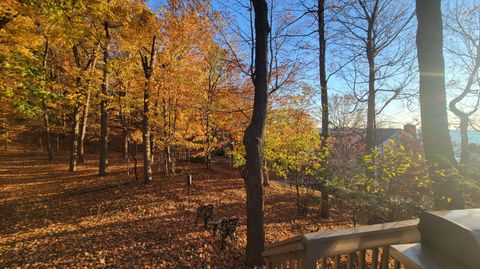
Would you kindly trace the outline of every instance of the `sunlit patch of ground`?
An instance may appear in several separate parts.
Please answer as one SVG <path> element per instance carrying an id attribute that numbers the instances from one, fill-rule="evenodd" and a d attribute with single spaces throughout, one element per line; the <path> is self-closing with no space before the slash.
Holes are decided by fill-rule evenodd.
<path id="1" fill-rule="evenodd" d="M 189 166 L 180 162 L 182 173 L 174 176 L 166 176 L 158 172 L 154 174 L 154 182 L 147 186 L 125 173 L 126 163 L 118 156 L 111 156 L 108 176 L 101 178 L 97 176 L 97 162 L 92 160 L 80 166 L 76 174 L 68 173 L 66 153 L 53 162 L 48 162 L 43 154 L 28 152 L 0 153 L 0 268 L 50 268 L 55 266 L 64 268 L 244 268 L 244 248 L 246 243 L 245 210 L 245 192 L 243 182 L 238 172 L 227 165 L 213 164 L 213 170 L 208 171 L 198 164 Z M 266 190 L 265 212 L 266 220 L 267 244 L 304 232 L 329 229 L 348 226 L 346 213 L 333 211 L 332 215 L 336 219 L 320 220 L 313 215 L 297 216 L 295 204 L 295 190 L 273 182 Z M 228 242 L 226 250 L 220 250 L 218 237 L 214 237 L 200 225 L 194 226 L 195 209 L 199 204 L 212 203 L 215 207 L 215 218 L 235 216 L 241 218 L 237 242 Z M 189 192 L 185 187 L 185 176 L 188 170 L 193 174 L 194 184 Z"/>

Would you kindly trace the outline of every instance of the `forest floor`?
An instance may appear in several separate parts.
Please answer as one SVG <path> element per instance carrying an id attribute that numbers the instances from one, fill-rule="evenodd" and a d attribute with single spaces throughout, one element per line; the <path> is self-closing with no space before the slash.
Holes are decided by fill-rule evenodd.
<path id="1" fill-rule="evenodd" d="M 154 173 L 154 182 L 148 186 L 126 174 L 126 165 L 119 155 L 110 156 L 109 173 L 104 177 L 97 177 L 98 162 L 92 160 L 78 166 L 78 171 L 73 174 L 68 172 L 68 162 L 66 153 L 58 154 L 55 161 L 47 161 L 44 153 L 16 151 L 10 153 L 0 152 L 0 268 L 244 268 L 244 248 L 246 243 L 245 194 L 243 182 L 237 170 L 223 164 L 214 164 L 209 172 L 200 164 L 189 165 L 179 162 L 181 172 L 170 177 L 160 173 Z M 295 189 L 274 182 L 265 191 L 265 215 L 267 244 L 291 237 L 299 233 L 345 227 L 349 226 L 348 215 L 340 210 L 332 209 L 332 219 L 319 220 L 314 212 L 306 216 L 296 214 Z M 237 242 L 228 242 L 225 250 L 220 250 L 218 234 L 216 238 L 201 225 L 194 226 L 196 206 L 212 202 L 215 208 L 214 218 L 237 216 L 240 220 Z M 187 172 L 193 173 L 194 184 L 189 194 L 184 183 Z"/>

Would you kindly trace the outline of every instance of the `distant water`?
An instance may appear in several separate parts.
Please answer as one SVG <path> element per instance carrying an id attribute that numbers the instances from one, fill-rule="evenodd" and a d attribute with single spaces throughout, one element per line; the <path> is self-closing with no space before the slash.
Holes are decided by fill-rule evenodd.
<path id="1" fill-rule="evenodd" d="M 450 133 L 455 152 L 455 154 L 458 161 L 460 157 L 460 150 L 461 140 L 460 131 L 458 130 L 450 130 Z M 468 133 L 469 143 L 472 143 L 480 145 L 480 132 L 471 130 Z"/>
<path id="2" fill-rule="evenodd" d="M 480 144 L 480 132 L 471 130 L 468 132 L 469 143 Z M 461 141 L 460 132 L 459 130 L 450 130 L 450 133 L 452 141 L 453 144 L 456 145 L 460 146 Z"/>

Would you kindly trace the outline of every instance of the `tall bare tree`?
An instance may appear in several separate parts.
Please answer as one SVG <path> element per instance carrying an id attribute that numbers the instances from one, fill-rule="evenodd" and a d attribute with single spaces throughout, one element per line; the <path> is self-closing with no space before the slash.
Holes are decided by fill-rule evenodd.
<path id="1" fill-rule="evenodd" d="M 318 0 L 317 18 L 318 22 L 319 54 L 319 75 L 320 81 L 321 103 L 321 111 L 322 125 L 321 133 L 322 139 L 321 150 L 326 153 L 327 151 L 327 144 L 329 136 L 329 106 L 326 69 L 326 50 L 327 42 L 325 32 L 325 15 L 326 5 L 325 0 Z M 329 194 L 325 186 L 324 186 L 321 193 L 322 202 L 321 217 L 325 218 L 329 218 Z M 324 182 L 328 180 L 329 176 L 328 166 L 326 162 L 328 158 L 325 158 L 325 162 L 323 165 L 325 168 Z"/>
<path id="2" fill-rule="evenodd" d="M 96 69 L 96 64 L 98 57 L 98 51 L 99 43 L 97 43 L 95 48 L 90 56 L 93 60 L 90 66 L 89 75 L 85 84 L 86 91 L 85 94 L 85 102 L 83 103 L 81 111 L 82 113 L 80 121 L 80 127 L 77 144 L 78 148 L 77 150 L 78 154 L 78 163 L 85 163 L 86 160 L 85 155 L 85 141 L 87 130 L 87 125 L 90 107 L 92 86 L 92 82 Z"/>
<path id="3" fill-rule="evenodd" d="M 80 127 L 84 128 L 84 125 L 80 126 L 81 122 L 80 112 L 82 107 L 80 101 L 80 93 L 77 89 L 76 95 L 76 99 L 73 106 L 72 117 L 72 131 L 70 155 L 69 170 L 71 172 L 75 172 L 78 159 L 78 152 L 79 147 L 78 143 L 80 139 Z M 76 79 L 76 86 L 78 89 L 82 88 L 86 88 L 88 96 L 89 87 L 89 83 L 82 81 L 82 75 L 89 70 L 90 66 L 95 64 L 96 56 L 96 48 L 94 48 L 92 52 L 88 53 L 86 48 L 81 49 L 85 53 L 82 58 L 80 47 L 84 47 L 82 43 L 78 43 L 73 46 L 72 49 L 75 64 L 77 68 L 79 73 Z"/>
<path id="4" fill-rule="evenodd" d="M 412 65 L 409 57 L 412 57 L 413 49 L 409 43 L 408 29 L 414 15 L 409 1 L 385 0 L 348 0 L 336 9 L 336 18 L 343 26 L 341 31 L 345 34 L 345 41 L 341 45 L 352 47 L 352 53 L 348 56 L 351 63 L 342 73 L 345 79 L 359 101 L 367 103 L 366 146 L 366 153 L 370 152 L 375 145 L 376 116 L 382 112 L 386 106 L 399 97 L 413 77 Z M 383 101 L 380 105 L 378 101 Z"/>
<path id="5" fill-rule="evenodd" d="M 264 201 L 262 181 L 263 181 L 262 167 L 263 163 L 263 144 L 264 130 L 267 111 L 268 87 L 268 36 L 270 29 L 268 21 L 268 5 L 266 0 L 253 0 L 253 4 L 255 13 L 255 69 L 253 79 L 255 90 L 253 113 L 250 124 L 245 131 L 243 142 L 246 152 L 246 163 L 243 171 L 243 175 L 246 184 L 247 200 L 247 232 L 246 261 L 247 265 L 252 265 L 261 266 L 264 262 L 262 254 L 265 242 L 264 211 Z"/>
<path id="6" fill-rule="evenodd" d="M 445 71 L 443 53 L 443 36 L 441 6 L 441 0 L 434 0 L 428 1 L 416 0 L 416 15 L 418 23 L 416 42 L 417 46 L 418 62 L 420 73 L 420 83 L 419 87 L 422 130 L 424 149 L 427 160 L 432 162 L 439 161 L 443 158 L 455 162 L 454 153 L 448 127 L 448 121 L 445 86 Z"/>
<path id="7" fill-rule="evenodd" d="M 100 103 L 100 121 L 101 125 L 100 134 L 100 151 L 99 172 L 99 176 L 105 176 L 107 171 L 108 157 L 108 103 L 107 98 L 109 95 L 109 77 L 110 73 L 109 66 L 111 34 L 111 27 L 109 21 L 103 21 L 103 27 L 105 34 L 104 38 L 105 40 L 102 45 L 103 51 L 103 74 L 101 87 L 101 91 L 102 97 Z"/>
<path id="8" fill-rule="evenodd" d="M 151 77 L 153 73 L 154 68 L 155 50 L 155 37 L 154 35 L 150 52 L 150 58 L 140 52 L 141 61 L 144 73 L 145 79 L 144 91 L 143 108 L 143 143 L 144 165 L 144 182 L 147 184 L 152 181 L 152 163 L 151 152 L 152 148 L 150 138 L 151 140 L 150 129 L 150 99 Z"/>
<path id="9" fill-rule="evenodd" d="M 49 123 L 48 108 L 46 102 L 46 97 L 42 97 L 41 104 L 43 112 L 43 117 L 45 133 L 48 156 L 49 160 L 52 161 L 54 157 L 53 158 L 53 153 L 51 143 L 51 139 Z M 49 40 L 47 36 L 45 36 L 44 45 L 44 50 L 42 60 L 42 66 L 45 70 L 44 84 L 45 86 L 47 85 L 50 74 L 47 67 L 47 62 L 50 48 L 49 45 Z"/>
<path id="10" fill-rule="evenodd" d="M 449 108 L 458 118 L 460 122 L 461 146 L 461 150 L 460 163 L 468 164 L 470 159 L 468 130 L 471 116 L 478 111 L 480 103 L 480 97 L 478 94 L 480 83 L 479 77 L 480 59 L 480 4 L 470 4 L 464 1 L 458 1 L 453 5 L 449 6 L 446 16 L 446 30 L 452 41 L 445 44 L 446 52 L 449 57 L 450 66 L 453 76 L 450 83 L 446 84 L 453 90 L 460 89 L 460 93 L 449 102 Z"/>

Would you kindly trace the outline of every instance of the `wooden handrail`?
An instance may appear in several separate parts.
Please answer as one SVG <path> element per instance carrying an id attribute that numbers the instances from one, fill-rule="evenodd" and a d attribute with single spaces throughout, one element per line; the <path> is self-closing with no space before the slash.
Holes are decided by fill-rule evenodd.
<path id="1" fill-rule="evenodd" d="M 350 260 L 355 252 L 370 249 L 376 249 L 394 244 L 413 243 L 420 241 L 420 235 L 417 228 L 418 223 L 418 219 L 411 220 L 357 227 L 339 230 L 334 230 L 303 234 L 269 245 L 266 249 L 263 254 L 267 262 L 267 268 L 315 268 L 317 261 L 323 258 L 341 255 L 349 255 Z"/>

